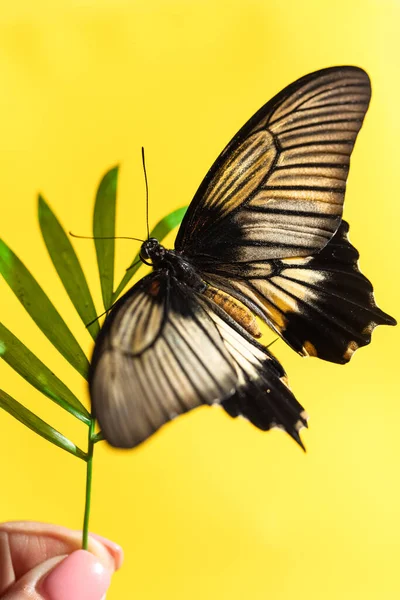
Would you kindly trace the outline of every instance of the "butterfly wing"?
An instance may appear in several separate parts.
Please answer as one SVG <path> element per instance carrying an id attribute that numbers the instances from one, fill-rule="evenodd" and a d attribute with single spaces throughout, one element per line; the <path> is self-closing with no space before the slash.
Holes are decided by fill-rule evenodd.
<path id="1" fill-rule="evenodd" d="M 108 442 L 117 447 L 134 447 L 146 439 L 163 425 L 178 415 L 204 404 L 223 404 L 231 416 L 243 415 L 263 430 L 280 425 L 300 444 L 299 429 L 306 424 L 304 412 L 286 385 L 284 371 L 277 361 L 263 348 L 249 339 L 232 320 L 218 312 L 218 307 L 177 280 L 164 271 L 158 271 L 140 281 L 118 302 L 107 318 L 96 343 L 89 380 L 93 411 Z"/>
<path id="2" fill-rule="evenodd" d="M 175 245 L 176 249 L 193 258 L 198 266 L 208 271 L 229 273 L 234 262 L 233 272 L 239 267 L 247 273 L 251 273 L 253 263 L 278 258 L 308 256 L 321 250 L 330 240 L 340 224 L 350 156 L 370 101 L 370 84 L 368 75 L 357 67 L 334 67 L 310 74 L 291 84 L 260 109 L 236 135 L 217 159 L 197 191 L 181 225 Z"/>
<path id="3" fill-rule="evenodd" d="M 239 299 L 265 321 L 294 349 L 303 356 L 317 356 L 322 359 L 341 364 L 348 362 L 355 350 L 370 343 L 372 330 L 379 324 L 395 325 L 397 321 L 377 307 L 374 300 L 372 283 L 358 270 L 358 253 L 348 240 L 349 225 L 344 220 L 331 240 L 320 252 L 313 256 L 270 261 L 271 273 L 267 276 L 245 278 L 233 277 L 228 278 L 205 273 L 204 277 L 213 285 Z"/>
<path id="4" fill-rule="evenodd" d="M 188 256 L 207 282 L 239 299 L 263 319 L 301 354 L 315 356 L 338 363 L 347 362 L 356 348 L 370 343 L 372 329 L 379 324 L 395 324 L 395 320 L 378 308 L 374 301 L 371 283 L 360 272 L 357 265 L 358 254 L 347 238 L 348 225 L 342 221 L 342 210 L 350 156 L 370 100 L 370 83 L 366 72 L 354 67 L 335 67 L 307 75 L 286 88 L 257 112 L 233 139 L 214 164 L 193 199 L 178 234 L 176 248 Z"/>

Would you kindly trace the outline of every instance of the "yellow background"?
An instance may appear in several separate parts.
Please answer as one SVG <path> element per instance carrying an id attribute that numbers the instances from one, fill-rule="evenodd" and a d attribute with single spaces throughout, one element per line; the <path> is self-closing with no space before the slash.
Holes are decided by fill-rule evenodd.
<path id="1" fill-rule="evenodd" d="M 323 67 L 344 64 L 360 65 L 371 75 L 374 97 L 353 157 L 344 213 L 351 225 L 351 240 L 361 252 L 361 268 L 374 284 L 380 307 L 399 318 L 399 173 L 400 105 L 399 40 L 400 4 L 395 0 L 282 1 L 278 0 L 229 1 L 107 0 L 46 2 L 25 0 L 14 4 L 2 2 L 0 21 L 0 123 L 1 211 L 0 234 L 38 278 L 88 353 L 92 346 L 50 263 L 36 223 L 36 194 L 41 191 L 68 230 L 90 235 L 94 194 L 101 175 L 110 167 L 120 162 L 118 234 L 145 236 L 144 188 L 140 160 L 140 145 L 146 148 L 150 189 L 150 217 L 152 226 L 167 212 L 188 203 L 214 158 L 243 123 L 275 93 L 300 76 Z M 288 372 L 293 391 L 310 414 L 310 431 L 303 433 L 306 455 L 283 432 L 261 433 L 243 420 L 231 420 L 221 409 L 200 409 L 174 422 L 135 452 L 116 452 L 101 444 L 96 448 L 91 529 L 122 543 L 127 557 L 122 571 L 116 575 L 108 599 L 240 600 L 395 599 L 399 597 L 399 454 L 398 329 L 381 327 L 375 332 L 372 345 L 357 352 L 350 365 L 342 367 L 298 356 L 279 341 L 273 348 Z M 1 496 L 0 520 L 32 518 L 81 528 L 84 488 L 84 463 L 43 441 L 7 415 L 0 413 Z M 0 282 L 1 320 L 82 397 L 87 393 L 80 379 L 38 330 L 4 283 Z M 48 401 L 1 363 L 1 387 L 84 446 L 86 428 Z M 93 289 L 100 310 L 93 242 L 73 240 Z M 116 276 L 120 278 L 137 248 L 135 242 L 118 241 Z"/>

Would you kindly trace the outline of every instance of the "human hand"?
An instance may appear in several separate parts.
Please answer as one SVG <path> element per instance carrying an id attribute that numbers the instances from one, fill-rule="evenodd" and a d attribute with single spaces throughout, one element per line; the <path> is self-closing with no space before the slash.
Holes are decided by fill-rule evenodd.
<path id="1" fill-rule="evenodd" d="M 60 526 L 27 521 L 0 523 L 0 600 L 103 600 L 110 584 L 111 574 L 121 566 L 123 559 L 122 549 L 116 544 L 102 537 L 90 533 L 88 546 L 90 551 L 81 550 L 82 533 L 78 531 L 74 531 Z"/>

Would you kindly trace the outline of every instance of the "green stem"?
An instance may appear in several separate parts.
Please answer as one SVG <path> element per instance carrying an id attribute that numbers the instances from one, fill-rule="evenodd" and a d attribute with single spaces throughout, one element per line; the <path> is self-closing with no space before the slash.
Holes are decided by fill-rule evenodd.
<path id="1" fill-rule="evenodd" d="M 87 466 L 86 479 L 86 491 L 85 508 L 82 541 L 82 549 L 88 550 L 89 517 L 90 515 L 91 493 L 92 476 L 93 464 L 93 460 L 94 440 L 95 420 L 93 417 L 90 422 L 88 436 Z"/>

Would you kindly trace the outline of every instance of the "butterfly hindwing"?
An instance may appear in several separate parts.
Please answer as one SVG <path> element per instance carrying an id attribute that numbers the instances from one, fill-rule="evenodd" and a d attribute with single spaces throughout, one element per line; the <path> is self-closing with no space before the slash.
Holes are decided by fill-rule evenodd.
<path id="1" fill-rule="evenodd" d="M 370 82 L 366 73 L 357 67 L 334 67 L 310 74 L 290 85 L 258 111 L 233 139 L 215 162 L 192 200 L 177 236 L 176 249 L 190 257 L 200 269 L 217 273 L 235 272 L 238 268 L 251 269 L 254 262 L 260 263 L 271 259 L 308 256 L 319 251 L 328 243 L 340 224 L 350 156 L 370 101 Z"/>
<path id="2" fill-rule="evenodd" d="M 228 279 L 209 275 L 209 281 L 236 297 L 267 322 L 293 348 L 302 355 L 316 356 L 325 360 L 342 364 L 349 361 L 355 349 L 370 343 L 372 330 L 379 324 L 395 325 L 395 320 L 376 306 L 371 283 L 358 269 L 358 253 L 348 240 L 348 224 L 343 220 L 338 230 L 330 242 L 315 256 L 294 258 L 271 261 L 270 266 L 271 271 L 268 277 L 252 277 L 248 278 L 232 277 Z"/>
<path id="3" fill-rule="evenodd" d="M 119 447 L 134 447 L 147 438 L 169 420 L 202 404 L 226 403 L 226 409 L 233 417 L 241 413 L 263 429 L 279 426 L 285 429 L 300 443 L 299 430 L 306 423 L 303 411 L 286 385 L 284 370 L 266 350 L 243 335 L 229 318 L 224 316 L 213 303 L 164 271 L 159 271 L 143 279 L 120 300 L 108 316 L 98 339 L 91 365 L 90 388 L 94 412 L 106 438 L 112 445 Z"/>

